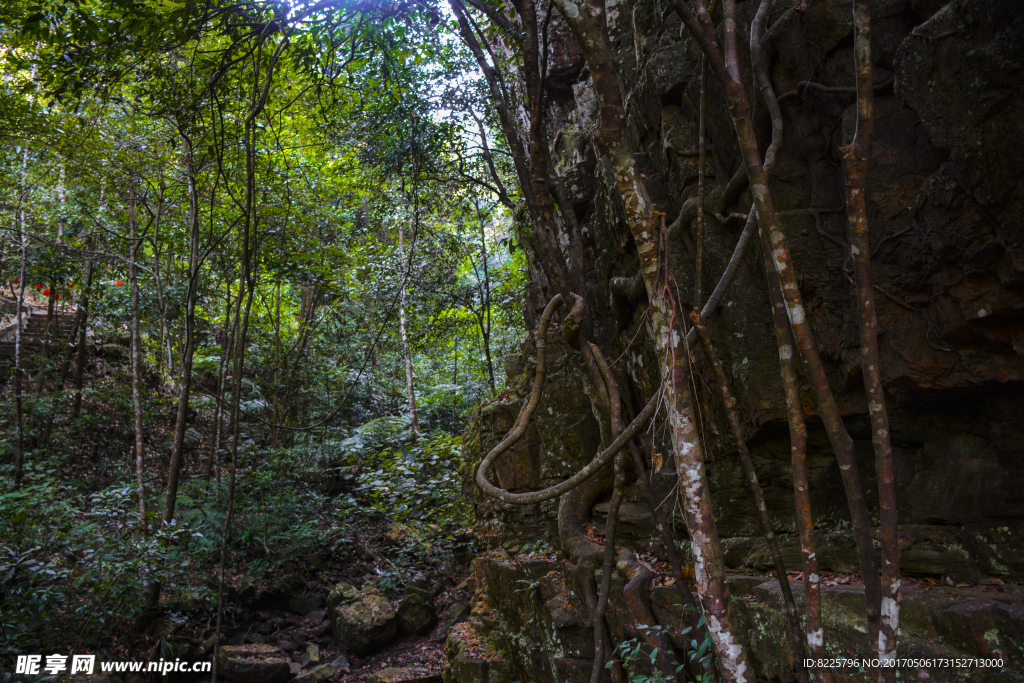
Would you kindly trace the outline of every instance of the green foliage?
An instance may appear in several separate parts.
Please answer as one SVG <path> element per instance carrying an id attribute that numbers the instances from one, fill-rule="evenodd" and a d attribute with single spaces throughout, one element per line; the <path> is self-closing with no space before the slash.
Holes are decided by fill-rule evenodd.
<path id="1" fill-rule="evenodd" d="M 639 638 L 633 638 L 620 643 L 616 650 L 622 663 L 632 674 L 631 683 L 666 683 L 676 679 L 667 675 L 657 664 L 658 648 L 647 649 L 644 642 Z M 691 662 L 696 670 L 702 671 L 695 680 L 699 683 L 709 683 L 713 680 L 709 667 L 714 654 L 710 634 L 705 628 L 705 638 L 700 644 L 695 638 L 691 638 L 687 651 L 687 661 Z M 636 628 L 651 637 L 668 636 L 668 628 L 660 625 L 639 624 Z M 682 670 L 685 666 L 673 660 L 676 675 Z M 692 627 L 687 626 L 680 631 L 680 635 L 685 636 L 692 631 Z M 705 619 L 702 614 L 698 620 L 698 626 L 705 625 Z M 636 671 L 640 667 L 651 672 L 649 674 Z M 606 663 L 606 668 L 613 666 L 614 659 Z"/>
<path id="2" fill-rule="evenodd" d="M 5 301 L 16 295 L 16 277 L 60 293 L 56 310 L 70 316 L 88 295 L 89 338 L 80 416 L 70 417 L 73 375 L 58 377 L 70 339 L 54 341 L 61 354 L 33 360 L 20 414 L 25 485 L 15 490 L 12 466 L 0 471 L 0 538 L 3 653 L 48 643 L 64 629 L 83 643 L 97 643 L 140 612 L 148 584 L 157 578 L 172 597 L 183 584 L 208 599 L 227 523 L 227 445 L 221 442 L 219 478 L 208 486 L 186 470 L 171 525 L 159 524 L 166 461 L 184 368 L 192 362 L 188 425 L 209 438 L 221 383 L 220 405 L 238 403 L 244 422 L 238 452 L 234 512 L 226 544 L 231 567 L 255 581 L 274 577 L 312 551 L 352 559 L 360 525 L 388 516 L 401 525 L 391 571 L 378 577 L 383 589 L 397 591 L 409 566 L 443 557 L 468 522 L 469 509 L 461 502 L 458 434 L 474 405 L 500 388 L 500 358 L 517 343 L 526 264 L 513 228 L 514 189 L 499 202 L 491 191 L 490 161 L 511 189 L 508 155 L 481 153 L 477 123 L 483 94 L 472 60 L 429 5 L 291 7 L 178 1 L 30 3 L 14 0 L 0 10 L 0 157 L 0 281 Z M 133 452 L 134 420 L 131 371 L 124 359 L 133 319 L 128 263 L 137 263 L 142 366 L 140 377 L 150 520 L 139 519 Z M 241 326 L 242 249 L 249 247 L 254 280 L 244 345 L 231 348 L 232 330 Z M 9 382 L 0 392 L 1 448 L 14 462 L 15 404 Z M 409 354 L 424 436 L 412 441 L 404 370 Z M 26 299 L 38 315 L 49 301 L 33 288 Z M 263 113 L 251 118 L 254 93 L 265 93 Z M 229 359 L 244 346 L 241 378 Z M 83 481 L 62 480 L 70 461 Z M 400 314 L 406 320 L 407 345 L 397 330 Z M 132 219 L 140 238 L 127 237 Z"/>
<path id="3" fill-rule="evenodd" d="M 439 534 L 449 535 L 468 527 L 470 510 L 462 498 L 458 471 L 461 458 L 461 440 L 439 431 L 416 440 L 408 439 L 406 421 L 395 418 L 379 418 L 360 427 L 350 436 L 337 444 L 332 466 L 342 480 L 353 486 L 353 492 L 347 496 L 348 504 L 386 513 L 397 521 L 413 521 L 435 527 Z"/>

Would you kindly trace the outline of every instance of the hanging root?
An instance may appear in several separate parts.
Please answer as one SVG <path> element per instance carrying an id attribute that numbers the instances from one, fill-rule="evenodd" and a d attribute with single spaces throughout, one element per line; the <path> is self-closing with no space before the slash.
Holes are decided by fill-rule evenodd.
<path id="1" fill-rule="evenodd" d="M 650 608 L 648 597 L 648 587 L 652 578 L 650 571 L 638 562 L 633 553 L 624 550 L 616 567 L 629 579 L 623 591 L 626 603 L 637 624 L 655 624 L 656 620 Z M 615 521 L 622 496 L 625 474 L 625 455 L 619 452 L 615 459 L 615 484 L 609 512 L 602 580 L 602 595 L 603 602 L 599 602 L 599 614 L 603 616 L 603 609 L 606 605 L 614 552 Z M 609 400 L 609 409 L 613 432 L 618 433 L 622 430 L 621 406 L 622 402 L 618 386 L 601 351 L 596 345 L 590 344 L 589 348 L 606 389 Z M 674 676 L 674 665 L 671 656 L 671 643 L 665 634 L 648 631 L 642 634 L 651 646 L 657 649 L 656 657 L 660 667 L 670 678 Z"/>
<path id="2" fill-rule="evenodd" d="M 683 566 L 676 547 L 666 508 L 660 506 L 652 487 L 644 459 L 633 440 L 628 446 L 636 475 L 638 487 L 653 517 L 662 543 L 665 547 L 672 575 L 675 579 L 675 585 L 684 606 L 692 633 L 703 642 L 707 629 L 699 624 L 699 617 L 701 611 L 699 603 L 694 598 L 688 582 L 684 579 Z M 594 348 L 595 361 L 606 383 L 610 386 L 616 386 L 605 358 L 595 346 Z M 717 673 L 711 663 L 708 668 L 713 675 Z M 690 671 L 691 677 L 696 678 L 694 671 Z"/>
<path id="3" fill-rule="evenodd" d="M 605 546 L 600 589 L 597 604 L 593 612 L 595 650 L 591 678 L 591 683 L 599 683 L 606 656 L 605 643 L 601 634 L 604 617 L 607 607 L 610 590 L 611 574 L 614 567 L 617 517 L 623 496 L 624 479 L 623 458 L 621 453 L 614 458 L 614 486 L 607 519 L 605 535 Z"/>
<path id="4" fill-rule="evenodd" d="M 621 452 L 655 415 L 658 393 L 624 429 L 621 414 L 621 398 L 603 356 L 597 347 L 589 343 L 579 344 L 595 385 L 594 405 L 607 416 L 615 440 L 578 473 L 559 484 L 536 492 L 517 494 L 498 488 L 488 481 L 487 474 L 494 461 L 522 438 L 542 396 L 546 375 L 546 354 L 547 332 L 553 312 L 562 304 L 562 295 L 556 295 L 544 309 L 536 334 L 537 364 L 533 389 L 512 430 L 484 459 L 477 470 L 476 481 L 486 494 L 509 503 L 531 504 L 561 496 L 557 523 L 562 547 L 575 561 L 577 580 L 586 599 L 594 629 L 595 655 L 591 681 L 597 683 L 604 668 L 604 662 L 613 649 L 604 621 L 609 598 L 612 572 L 617 568 L 627 579 L 624 595 L 626 604 L 637 623 L 655 624 L 655 620 L 649 606 L 647 592 L 652 575 L 628 549 L 615 549 L 618 510 L 623 496 L 625 459 Z M 588 514 L 596 499 L 609 483 L 606 475 L 599 476 L 611 458 L 615 458 L 615 475 L 604 548 L 589 540 L 584 533 Z M 657 649 L 656 659 L 666 675 L 675 679 L 670 642 L 664 634 L 647 631 L 642 635 L 650 646 Z M 583 299 L 574 295 L 574 307 L 566 319 L 566 331 L 576 339 L 583 311 Z M 600 592 L 594 595 L 593 573 L 599 556 L 604 560 Z M 626 676 L 619 665 L 611 667 L 615 683 L 624 683 Z"/>

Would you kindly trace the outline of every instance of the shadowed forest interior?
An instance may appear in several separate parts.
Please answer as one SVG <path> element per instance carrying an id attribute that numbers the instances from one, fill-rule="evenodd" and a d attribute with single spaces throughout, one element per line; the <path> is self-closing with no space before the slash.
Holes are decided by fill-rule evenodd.
<path id="1" fill-rule="evenodd" d="M 0 683 L 101 678 L 110 683 L 434 683 L 548 683 L 1024 681 L 1024 6 L 1015 0 L 134 0 L 10 1 L 0 14 Z"/>

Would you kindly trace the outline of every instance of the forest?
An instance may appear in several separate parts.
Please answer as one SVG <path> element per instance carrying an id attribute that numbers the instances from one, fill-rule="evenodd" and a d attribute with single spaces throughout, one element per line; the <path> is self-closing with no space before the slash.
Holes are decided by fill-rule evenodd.
<path id="1" fill-rule="evenodd" d="M 1024 4 L 998 0 L 9 0 L 0 16 L 0 683 L 99 679 L 108 683 L 548 683 L 1024 681 L 1024 73 Z"/>

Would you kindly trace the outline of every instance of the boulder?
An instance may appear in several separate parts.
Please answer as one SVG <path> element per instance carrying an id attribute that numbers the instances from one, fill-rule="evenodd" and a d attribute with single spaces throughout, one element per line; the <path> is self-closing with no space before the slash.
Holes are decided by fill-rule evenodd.
<path id="1" fill-rule="evenodd" d="M 348 672 L 351 666 L 348 658 L 343 655 L 340 655 L 330 662 L 330 666 L 338 672 Z"/>
<path id="2" fill-rule="evenodd" d="M 390 667 L 378 671 L 371 676 L 370 683 L 401 683 L 415 677 L 406 667 Z"/>
<path id="3" fill-rule="evenodd" d="M 291 677 L 290 663 L 280 648 L 270 645 L 248 645 L 224 646 L 218 649 L 217 672 L 235 683 L 283 683 Z"/>
<path id="4" fill-rule="evenodd" d="M 405 593 L 407 595 L 415 593 L 421 596 L 427 602 L 431 604 L 444 587 L 438 582 L 433 580 L 422 573 L 417 572 L 406 584 Z"/>
<path id="5" fill-rule="evenodd" d="M 401 601 L 397 611 L 398 629 L 403 634 L 420 636 L 425 635 L 431 631 L 438 621 L 437 615 L 432 605 L 425 600 L 420 594 L 410 593 Z"/>
<path id="6" fill-rule="evenodd" d="M 378 649 L 397 637 L 397 620 L 394 608 L 386 598 L 374 589 L 368 588 L 361 592 L 348 584 L 339 584 L 328 597 L 334 639 L 344 651 L 350 654 L 363 655 Z"/>

